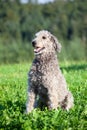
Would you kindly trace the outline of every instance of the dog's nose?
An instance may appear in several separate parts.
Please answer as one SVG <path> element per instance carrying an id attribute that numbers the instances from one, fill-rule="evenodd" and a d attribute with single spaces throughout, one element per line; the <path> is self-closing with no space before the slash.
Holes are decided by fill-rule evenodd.
<path id="1" fill-rule="evenodd" d="M 32 44 L 34 48 L 35 47 L 36 43 L 35 39 L 33 42 L 32 40 Z"/>

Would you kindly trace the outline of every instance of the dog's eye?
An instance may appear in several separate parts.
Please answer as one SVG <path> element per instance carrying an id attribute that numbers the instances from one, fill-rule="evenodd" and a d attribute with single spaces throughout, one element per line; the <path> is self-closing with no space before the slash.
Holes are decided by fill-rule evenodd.
<path id="1" fill-rule="evenodd" d="M 46 37 L 44 36 L 42 36 L 42 39 L 46 39 Z"/>

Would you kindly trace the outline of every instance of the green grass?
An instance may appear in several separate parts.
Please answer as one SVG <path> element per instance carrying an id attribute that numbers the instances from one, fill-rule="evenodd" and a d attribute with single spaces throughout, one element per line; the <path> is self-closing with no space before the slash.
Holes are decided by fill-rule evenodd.
<path id="1" fill-rule="evenodd" d="M 63 73 L 64 74 L 68 84 L 69 89 L 72 91 L 74 98 L 74 108 L 69 111 L 69 112 L 61 110 L 62 109 L 54 110 L 50 110 L 50 111 L 46 109 L 42 111 L 39 109 L 35 109 L 34 111 L 27 115 L 24 113 L 25 109 L 26 97 L 27 97 L 26 93 L 27 87 L 27 74 L 30 67 L 30 65 L 28 64 L 21 64 L 5 65 L 1 65 L 0 68 L 0 130 L 86 130 L 87 128 L 87 66 L 86 62 L 76 63 L 71 63 L 65 62 L 67 63 L 63 63 L 60 65 Z"/>

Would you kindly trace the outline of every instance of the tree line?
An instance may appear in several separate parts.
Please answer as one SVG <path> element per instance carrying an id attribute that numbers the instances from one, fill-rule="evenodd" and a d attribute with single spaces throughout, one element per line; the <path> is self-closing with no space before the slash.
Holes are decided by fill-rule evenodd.
<path id="1" fill-rule="evenodd" d="M 32 39 L 34 34 L 38 31 L 44 29 L 48 30 L 54 34 L 56 36 L 57 36 L 60 41 L 66 41 L 64 44 L 65 47 L 67 42 L 71 43 L 70 42 L 76 39 L 79 39 L 81 43 L 81 46 L 85 52 L 84 51 L 84 55 L 86 58 L 87 40 L 87 1 L 85 0 L 54 0 L 54 2 L 50 2 L 45 4 L 38 4 L 37 0 L 35 2 L 32 0 L 28 1 L 28 3 L 24 4 L 21 3 L 20 0 L 1 0 L 0 3 L 0 45 L 2 48 L 6 48 L 2 46 L 6 46 L 10 49 L 7 53 L 7 54 L 11 53 L 11 49 L 18 51 L 17 50 L 17 47 L 22 48 L 23 46 L 23 49 L 28 47 L 27 43 L 30 43 L 31 39 Z M 2 53 L 5 49 L 0 49 Z M 74 47 L 75 49 L 75 45 L 70 45 L 70 46 Z M 2 59 L 1 62 L 3 60 L 3 56 L 2 55 Z M 4 61 L 6 59 L 5 57 Z"/>

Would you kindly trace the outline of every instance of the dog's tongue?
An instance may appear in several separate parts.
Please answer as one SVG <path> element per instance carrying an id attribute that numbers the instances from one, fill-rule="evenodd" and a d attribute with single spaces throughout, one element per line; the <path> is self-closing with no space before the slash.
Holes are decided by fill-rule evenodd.
<path id="1" fill-rule="evenodd" d="M 37 53 L 42 49 L 38 47 L 39 48 L 35 48 L 34 51 L 36 53 Z"/>

